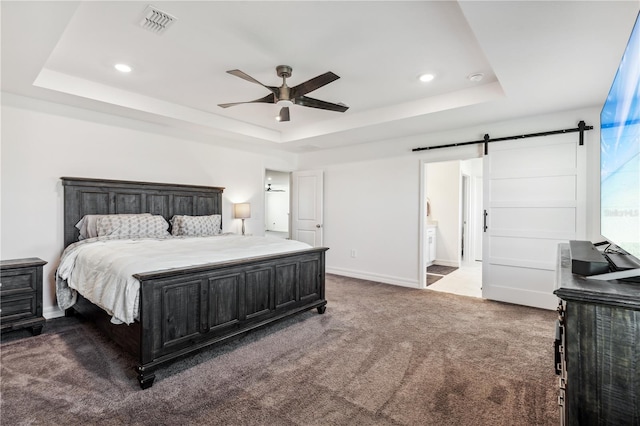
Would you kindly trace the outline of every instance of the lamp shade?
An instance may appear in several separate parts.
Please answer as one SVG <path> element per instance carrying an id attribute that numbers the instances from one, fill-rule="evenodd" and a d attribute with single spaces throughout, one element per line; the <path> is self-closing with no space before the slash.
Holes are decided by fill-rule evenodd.
<path id="1" fill-rule="evenodd" d="M 239 204 L 234 204 L 234 217 L 242 219 L 249 218 L 251 217 L 251 211 L 250 204 L 248 203 L 237 203 Z"/>

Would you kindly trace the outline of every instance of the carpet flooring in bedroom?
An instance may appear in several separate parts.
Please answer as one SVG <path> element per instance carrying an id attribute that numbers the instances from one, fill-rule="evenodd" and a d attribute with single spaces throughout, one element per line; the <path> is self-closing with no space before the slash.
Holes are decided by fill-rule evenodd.
<path id="1" fill-rule="evenodd" d="M 0 423 L 15 425 L 321 425 L 556 425 L 559 420 L 553 358 L 554 312 L 443 293 L 399 287 L 332 275 L 327 276 L 327 312 L 321 316 L 314 310 L 280 322 L 222 346 L 209 349 L 159 370 L 153 388 L 140 390 L 134 373 L 135 361 L 81 318 L 61 318 L 48 321 L 41 335 L 33 336 L 19 332 L 2 335 L 0 383 Z"/>

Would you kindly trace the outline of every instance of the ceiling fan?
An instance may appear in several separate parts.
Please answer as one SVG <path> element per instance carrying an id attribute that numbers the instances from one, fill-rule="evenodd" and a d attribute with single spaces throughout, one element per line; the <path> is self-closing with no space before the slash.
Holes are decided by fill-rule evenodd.
<path id="1" fill-rule="evenodd" d="M 272 189 L 271 186 L 273 184 L 267 184 L 267 188 L 264 190 L 267 192 L 286 192 L 285 190 L 279 189 Z"/>
<path id="2" fill-rule="evenodd" d="M 292 67 L 285 65 L 280 65 L 276 67 L 277 76 L 282 77 L 282 85 L 279 87 L 265 85 L 247 74 L 237 69 L 228 71 L 228 73 L 248 81 L 262 86 L 268 89 L 271 93 L 265 97 L 251 101 L 219 104 L 220 107 L 225 108 L 237 105 L 249 103 L 270 103 L 283 105 L 277 118 L 278 121 L 290 121 L 289 106 L 296 105 L 339 112 L 345 112 L 349 107 L 341 103 L 336 104 L 308 97 L 304 95 L 338 79 L 340 77 L 332 72 L 325 73 L 293 87 L 287 86 L 286 79 L 290 77 L 292 73 Z"/>

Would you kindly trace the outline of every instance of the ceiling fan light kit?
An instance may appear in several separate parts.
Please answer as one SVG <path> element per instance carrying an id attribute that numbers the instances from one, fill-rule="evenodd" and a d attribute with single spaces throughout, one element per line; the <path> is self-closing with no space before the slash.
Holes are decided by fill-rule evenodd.
<path id="1" fill-rule="evenodd" d="M 276 67 L 276 74 L 282 78 L 282 85 L 279 87 L 265 85 L 242 71 L 237 69 L 226 72 L 248 81 L 263 86 L 272 93 L 264 97 L 251 101 L 219 104 L 220 107 L 225 108 L 247 103 L 270 103 L 283 106 L 275 120 L 283 122 L 290 121 L 289 106 L 297 105 L 338 112 L 345 112 L 349 108 L 342 103 L 332 103 L 304 96 L 307 94 L 340 78 L 332 72 L 327 72 L 293 87 L 289 87 L 286 83 L 286 79 L 292 75 L 292 67 L 285 65 L 280 65 Z"/>
<path id="2" fill-rule="evenodd" d="M 290 117 L 288 105 L 281 108 L 281 109 L 278 116 L 276 118 L 277 121 L 290 121 Z"/>
<path id="3" fill-rule="evenodd" d="M 267 192 L 286 192 L 285 190 L 279 189 L 274 189 L 270 186 L 273 184 L 268 184 L 266 189 L 264 190 Z"/>

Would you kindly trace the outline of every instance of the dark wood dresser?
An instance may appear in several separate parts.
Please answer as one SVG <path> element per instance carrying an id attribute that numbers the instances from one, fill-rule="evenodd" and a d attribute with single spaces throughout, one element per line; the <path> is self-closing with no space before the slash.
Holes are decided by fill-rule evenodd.
<path id="1" fill-rule="evenodd" d="M 4 260 L 0 261 L 0 331 L 7 331 L 28 328 L 34 336 L 41 333 L 45 320 L 42 314 L 42 301 L 43 267 L 47 262 L 38 258 L 28 258 L 24 259 Z"/>
<path id="2" fill-rule="evenodd" d="M 561 410 L 561 424 L 574 425 L 640 425 L 640 283 L 591 280 L 579 275 L 572 274 L 569 244 L 559 244 L 556 293 L 560 299 L 559 318 L 556 348 L 556 370 L 559 375 L 559 402 Z"/>

